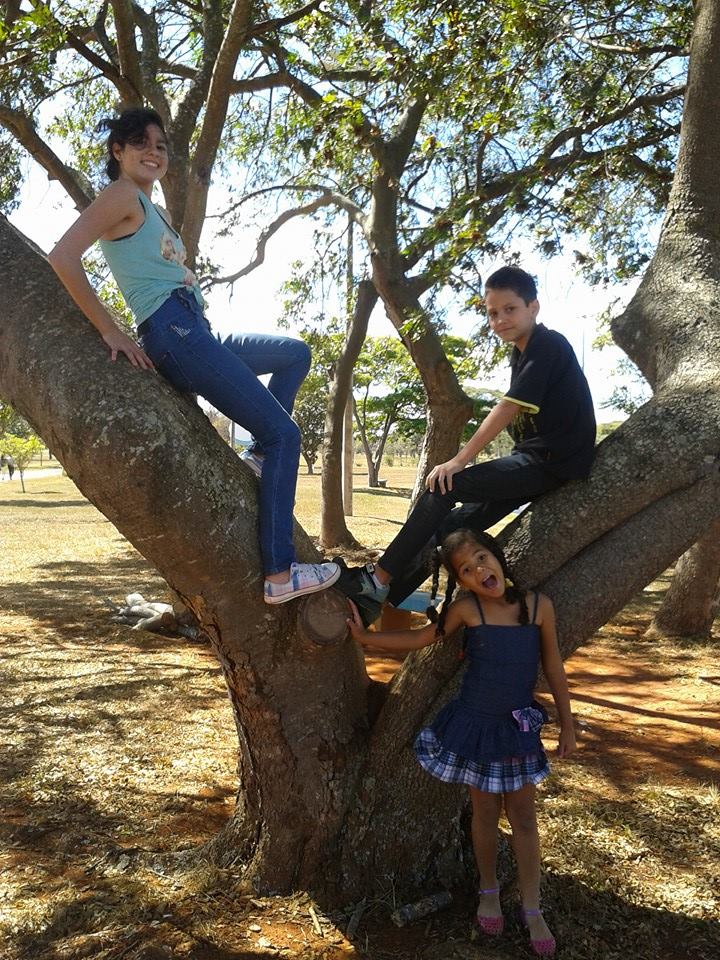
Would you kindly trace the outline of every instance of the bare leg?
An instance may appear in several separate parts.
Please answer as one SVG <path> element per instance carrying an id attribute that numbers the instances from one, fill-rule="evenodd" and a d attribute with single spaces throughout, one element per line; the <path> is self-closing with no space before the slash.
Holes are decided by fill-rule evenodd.
<path id="1" fill-rule="evenodd" d="M 479 890 L 492 890 L 498 887 L 496 868 L 497 860 L 497 843 L 499 818 L 502 807 L 502 795 L 485 792 L 469 787 L 472 807 L 471 834 L 474 853 L 480 879 Z M 499 893 L 493 894 L 481 894 L 478 907 L 478 915 L 484 917 L 502 917 L 502 912 L 500 906 Z"/>
<path id="2" fill-rule="evenodd" d="M 540 881 L 540 850 L 536 811 L 536 788 L 534 784 L 528 784 L 520 789 L 504 795 L 506 813 L 512 829 L 512 841 L 516 859 L 521 900 L 524 909 L 530 911 L 539 909 Z M 553 936 L 541 915 L 526 917 L 531 940 L 542 940 Z"/>

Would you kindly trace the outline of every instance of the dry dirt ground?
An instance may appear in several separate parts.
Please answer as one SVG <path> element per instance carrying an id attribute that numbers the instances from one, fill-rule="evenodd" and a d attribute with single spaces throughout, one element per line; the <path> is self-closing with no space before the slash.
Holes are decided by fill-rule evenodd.
<path id="1" fill-rule="evenodd" d="M 399 930 L 388 919 L 396 903 L 391 879 L 364 909 L 352 941 L 345 936 L 355 905 L 330 913 L 304 893 L 288 898 L 258 896 L 243 883 L 241 869 L 187 868 L 172 853 L 193 850 L 216 833 L 232 811 L 236 786 L 234 725 L 218 668 L 208 648 L 112 625 L 103 597 L 119 601 L 132 590 L 163 600 L 166 586 L 65 477 L 30 480 L 26 496 L 5 482 L 0 491 L 0 951 L 1 960 L 96 958 L 100 960 L 226 960 L 261 957 L 456 960 L 532 956 L 514 921 L 498 943 L 482 943 L 471 931 L 472 891 L 456 893 L 452 908 Z M 559 764 L 542 791 L 539 807 L 544 849 L 544 898 L 562 958 L 716 960 L 720 955 L 720 743 L 718 635 L 708 644 L 647 641 L 642 633 L 667 584 L 666 578 L 652 585 L 567 664 L 582 742 L 575 759 Z M 368 664 L 377 678 L 388 677 L 397 665 L 385 660 Z M 397 524 L 395 499 L 382 521 Z M 508 888 L 504 900 L 510 915 L 515 894 Z M 379 498 L 368 497 L 376 514 L 381 514 Z M 545 744 L 553 748 L 551 726 Z"/>

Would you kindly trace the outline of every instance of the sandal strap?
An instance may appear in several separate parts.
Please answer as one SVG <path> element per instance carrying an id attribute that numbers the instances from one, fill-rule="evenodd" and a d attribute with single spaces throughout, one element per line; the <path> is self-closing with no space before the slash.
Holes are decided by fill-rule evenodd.
<path id="1" fill-rule="evenodd" d="M 525 917 L 532 916 L 540 916 L 543 912 L 539 909 L 526 909 L 523 907 L 521 907 L 521 911 Z"/>
<path id="2" fill-rule="evenodd" d="M 499 886 L 494 888 L 484 889 L 479 889 L 478 893 L 481 895 L 485 894 L 489 895 L 490 894 L 494 894 L 499 893 Z"/>

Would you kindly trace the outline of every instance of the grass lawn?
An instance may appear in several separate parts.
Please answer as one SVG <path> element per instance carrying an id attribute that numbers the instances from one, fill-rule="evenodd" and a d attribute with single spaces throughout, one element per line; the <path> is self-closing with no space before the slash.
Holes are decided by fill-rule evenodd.
<path id="1" fill-rule="evenodd" d="M 389 922 L 393 890 L 369 904 L 353 944 L 345 938 L 348 914 L 324 915 L 305 893 L 283 898 L 260 896 L 245 886 L 239 869 L 170 869 L 166 853 L 195 847 L 215 834 L 233 810 L 237 737 L 219 669 L 208 648 L 111 624 L 104 597 L 117 601 L 133 590 L 153 599 L 165 599 L 164 582 L 64 476 L 36 478 L 0 486 L 0 721 L 3 737 L 0 765 L 0 952 L 1 960 L 161 960 L 226 960 L 279 957 L 330 960 L 367 956 L 374 960 L 522 958 L 531 956 L 524 936 L 513 921 L 497 943 L 482 943 L 471 930 L 472 891 L 457 896 L 454 908 L 398 931 Z M 642 634 L 668 582 L 667 575 L 651 585 L 567 663 L 582 744 L 574 760 L 556 764 L 540 795 L 539 812 L 544 849 L 544 900 L 559 942 L 558 956 L 570 960 L 656 960 L 716 960 L 720 955 L 720 749 L 718 634 L 710 644 L 650 642 Z M 352 531 L 368 547 L 384 547 L 405 516 L 413 468 L 387 468 L 390 490 L 369 492 L 358 460 Z M 318 534 L 319 479 L 301 474 L 296 515 L 311 534 Z M 396 664 L 384 662 L 372 668 L 389 676 Z M 510 915 L 514 896 L 509 890 L 505 905 Z M 554 746 L 551 726 L 545 744 Z"/>

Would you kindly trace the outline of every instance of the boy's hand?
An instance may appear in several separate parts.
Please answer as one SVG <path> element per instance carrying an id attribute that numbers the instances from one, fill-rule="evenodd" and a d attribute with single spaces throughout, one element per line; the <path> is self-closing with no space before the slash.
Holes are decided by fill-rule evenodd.
<path id="1" fill-rule="evenodd" d="M 351 610 L 352 616 L 347 618 L 346 622 L 353 638 L 362 645 L 367 645 L 371 639 L 371 634 L 365 628 L 361 618 L 357 607 L 352 600 L 348 599 L 348 603 Z"/>
<path id="2" fill-rule="evenodd" d="M 442 494 L 452 490 L 452 476 L 463 469 L 463 465 L 455 457 L 445 463 L 435 466 L 428 476 L 426 481 L 426 485 L 431 492 L 435 492 L 436 483 L 438 487 L 438 491 Z"/>
<path id="3" fill-rule="evenodd" d="M 571 755 L 576 750 L 576 738 L 574 729 L 571 725 L 569 728 L 561 727 L 557 751 L 558 758 L 565 758 Z"/>

